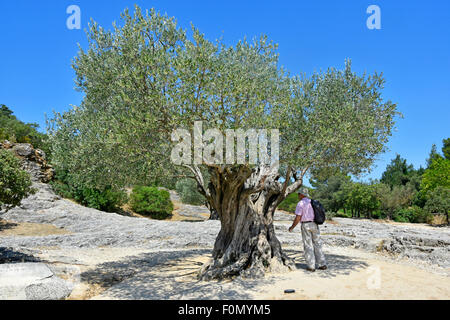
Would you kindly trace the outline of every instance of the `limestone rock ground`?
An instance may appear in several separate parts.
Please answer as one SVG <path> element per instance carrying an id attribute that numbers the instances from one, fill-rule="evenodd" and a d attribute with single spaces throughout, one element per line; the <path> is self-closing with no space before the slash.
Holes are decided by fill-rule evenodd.
<path id="1" fill-rule="evenodd" d="M 254 292 L 264 284 L 268 285 L 275 280 L 269 276 L 262 280 L 235 279 L 231 282 L 198 282 L 195 278 L 196 272 L 209 256 L 220 227 L 220 221 L 207 220 L 207 207 L 182 205 L 172 192 L 173 201 L 178 205 L 176 209 L 178 214 L 192 219 L 188 221 L 163 221 L 108 213 L 84 207 L 55 195 L 48 184 L 33 181 L 38 192 L 24 200 L 21 205 L 0 216 L 11 225 L 9 232 L 3 232 L 0 226 L 0 264 L 28 263 L 43 263 L 51 269 L 60 288 L 57 295 L 47 294 L 48 298 L 62 298 L 66 296 L 61 281 L 73 284 L 73 291 L 69 298 L 78 299 L 94 298 L 117 299 L 157 299 L 196 298 L 251 299 L 257 296 Z M 450 258 L 450 228 L 421 225 L 400 224 L 363 220 L 336 218 L 320 227 L 322 235 L 332 268 L 322 275 L 336 276 L 343 272 L 366 267 L 345 254 L 338 254 L 339 250 L 354 250 L 374 254 L 383 259 L 404 261 L 433 272 L 444 274 L 447 282 Z M 302 251 L 300 230 L 290 233 L 286 231 L 294 216 L 278 210 L 275 217 L 276 234 L 290 255 L 295 258 L 299 268 L 302 269 Z M 37 236 L 33 235 L 14 234 L 14 225 L 23 223 L 49 225 L 62 231 Z M 45 283 L 28 290 L 41 298 L 47 288 Z"/>
<path id="2" fill-rule="evenodd" d="M 69 296 L 73 288 L 73 283 L 62 279 L 55 275 L 46 264 L 41 263 L 25 262 L 27 263 L 5 264 L 0 264 L 0 300 L 8 299 L 29 300 L 52 300 L 63 299 Z"/>

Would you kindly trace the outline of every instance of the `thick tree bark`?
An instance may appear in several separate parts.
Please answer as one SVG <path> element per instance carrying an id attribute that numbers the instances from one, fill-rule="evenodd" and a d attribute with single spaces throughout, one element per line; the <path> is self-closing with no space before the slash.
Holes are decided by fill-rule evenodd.
<path id="1" fill-rule="evenodd" d="M 206 205 L 206 206 L 210 211 L 210 216 L 208 220 L 219 220 L 220 218 L 218 213 L 215 208 L 214 208 L 210 205 L 208 201 L 207 201 L 205 205 Z"/>
<path id="2" fill-rule="evenodd" d="M 219 220 L 220 218 L 218 212 L 214 209 L 210 209 L 210 216 L 208 220 Z"/>
<path id="3" fill-rule="evenodd" d="M 211 181 L 208 187 L 208 200 L 212 208 L 216 209 L 221 221 L 221 229 L 216 239 L 213 252 L 213 260 L 202 268 L 199 274 L 200 278 L 205 280 L 212 279 L 220 279 L 237 275 L 248 277 L 262 277 L 266 271 L 285 271 L 294 267 L 294 263 L 283 253 L 281 245 L 274 232 L 273 217 L 276 207 L 284 198 L 285 190 L 278 181 L 278 173 L 271 172 L 270 169 L 262 167 L 252 170 L 245 166 L 231 168 L 216 168 L 211 170 Z"/>

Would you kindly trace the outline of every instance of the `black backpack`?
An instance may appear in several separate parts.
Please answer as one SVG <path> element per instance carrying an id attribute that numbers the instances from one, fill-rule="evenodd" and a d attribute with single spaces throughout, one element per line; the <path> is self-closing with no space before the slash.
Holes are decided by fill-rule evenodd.
<path id="1" fill-rule="evenodd" d="M 326 219 L 325 210 L 321 203 L 319 201 L 311 199 L 311 203 L 314 213 L 314 222 L 319 225 L 323 224 L 324 223 Z"/>

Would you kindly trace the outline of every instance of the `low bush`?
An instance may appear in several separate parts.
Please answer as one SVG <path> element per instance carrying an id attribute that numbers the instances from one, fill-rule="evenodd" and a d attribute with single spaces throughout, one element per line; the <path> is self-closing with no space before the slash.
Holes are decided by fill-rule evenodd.
<path id="1" fill-rule="evenodd" d="M 116 190 L 109 186 L 102 189 L 102 190 L 85 186 L 81 183 L 74 181 L 67 172 L 59 171 L 55 172 L 56 179 L 51 182 L 53 190 L 62 197 L 72 199 L 85 206 L 103 211 L 112 212 L 116 212 L 120 206 L 128 201 L 128 196 L 124 190 Z"/>
<path id="2" fill-rule="evenodd" d="M 396 211 L 393 216 L 393 220 L 397 222 L 401 222 L 422 223 L 426 223 L 430 221 L 431 215 L 430 213 L 423 209 L 417 206 L 413 206 L 408 208 L 403 208 Z"/>
<path id="3" fill-rule="evenodd" d="M 327 210 L 326 215 L 326 220 L 330 220 L 331 221 L 336 215 L 336 213 L 332 212 L 328 212 Z"/>
<path id="4" fill-rule="evenodd" d="M 371 213 L 371 218 L 374 219 L 384 219 L 386 216 L 380 211 L 378 210 Z"/>
<path id="5" fill-rule="evenodd" d="M 409 222 L 412 220 L 413 216 L 413 215 L 412 211 L 408 208 L 403 208 L 394 212 L 393 217 L 392 217 L 394 221 L 399 222 Z"/>
<path id="6" fill-rule="evenodd" d="M 351 218 L 352 216 L 350 210 L 347 210 L 347 212 L 344 212 L 344 210 L 339 210 L 338 212 L 334 212 L 334 217 L 347 218 Z"/>
<path id="7" fill-rule="evenodd" d="M 278 209 L 284 210 L 290 212 L 295 213 L 295 210 L 298 203 L 299 202 L 297 193 L 292 193 L 289 195 L 279 204 Z"/>
<path id="8" fill-rule="evenodd" d="M 134 212 L 145 215 L 149 215 L 153 218 L 160 219 L 164 219 L 170 216 L 173 210 L 173 205 L 170 199 L 170 195 L 168 191 L 159 189 L 155 187 L 139 186 L 134 188 L 131 194 L 131 207 Z"/>
<path id="9" fill-rule="evenodd" d="M 34 193 L 35 191 L 31 186 L 32 184 L 30 175 L 26 171 L 22 170 L 20 160 L 11 152 L 6 150 L 0 149 L 0 207 L 4 205 L 6 209 L 9 209 L 20 204 L 21 200 L 30 194 Z"/>
<path id="10" fill-rule="evenodd" d="M 74 198 L 75 200 L 85 206 L 108 212 L 115 212 L 122 205 L 127 202 L 127 195 L 124 191 L 120 190 L 117 191 L 112 189 L 111 187 L 108 187 L 103 190 L 94 189 L 90 188 L 80 188 L 75 191 Z"/>
<path id="11" fill-rule="evenodd" d="M 61 181 L 55 180 L 53 181 L 51 181 L 50 184 L 54 192 L 64 198 L 73 199 L 74 197 L 72 191 L 73 191 L 71 187 L 67 184 Z"/>
<path id="12" fill-rule="evenodd" d="M 427 193 L 429 194 L 424 208 L 427 212 L 432 213 L 437 213 L 441 214 L 448 215 L 450 211 L 450 188 L 447 188 L 440 186 Z"/>
<path id="13" fill-rule="evenodd" d="M 412 206 L 411 209 L 413 213 L 412 216 L 412 221 L 410 222 L 419 223 L 428 223 L 433 219 L 432 214 L 423 209 L 418 206 Z"/>

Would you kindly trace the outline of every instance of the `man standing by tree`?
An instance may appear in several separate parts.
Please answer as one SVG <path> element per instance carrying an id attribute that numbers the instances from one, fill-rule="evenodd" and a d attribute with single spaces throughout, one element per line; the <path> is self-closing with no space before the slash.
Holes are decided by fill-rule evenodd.
<path id="1" fill-rule="evenodd" d="M 320 237 L 319 227 L 314 221 L 314 211 L 311 204 L 311 200 L 309 197 L 307 189 L 301 189 L 298 193 L 299 201 L 295 210 L 296 217 L 292 225 L 289 229 L 290 233 L 300 221 L 301 223 L 301 229 L 304 248 L 305 258 L 307 265 L 307 270 L 314 272 L 316 264 L 319 266 L 318 269 L 323 270 L 327 269 L 325 257 L 322 250 L 322 245 Z"/>

